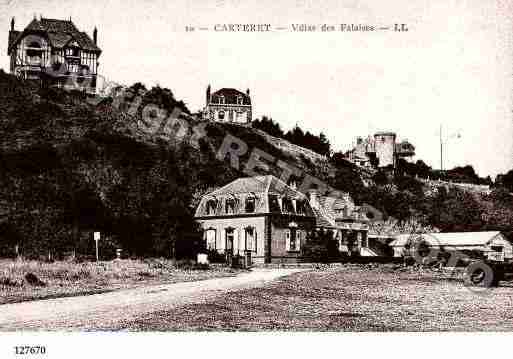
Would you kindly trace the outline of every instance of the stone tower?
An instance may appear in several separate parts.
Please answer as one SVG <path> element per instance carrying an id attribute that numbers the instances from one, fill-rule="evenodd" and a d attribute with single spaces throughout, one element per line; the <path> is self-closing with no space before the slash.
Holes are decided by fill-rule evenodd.
<path id="1" fill-rule="evenodd" d="M 393 132 L 377 132 L 374 137 L 376 156 L 379 161 L 379 167 L 385 167 L 389 165 L 395 166 L 395 150 L 396 134 Z"/>

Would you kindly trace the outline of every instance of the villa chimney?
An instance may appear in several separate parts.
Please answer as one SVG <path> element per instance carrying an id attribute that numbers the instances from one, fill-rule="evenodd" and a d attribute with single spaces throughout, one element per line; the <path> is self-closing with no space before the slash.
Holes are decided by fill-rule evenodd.
<path id="1" fill-rule="evenodd" d="M 206 94 L 206 106 L 207 104 L 207 107 L 210 102 L 211 88 L 210 83 L 207 87 Z"/>
<path id="2" fill-rule="evenodd" d="M 97 39 L 98 31 L 96 27 L 95 26 L 93 33 L 93 40 L 95 45 L 97 45 Z"/>
<path id="3" fill-rule="evenodd" d="M 310 189 L 308 192 L 309 199 L 310 205 L 312 208 L 319 209 L 318 192 L 318 190 L 316 189 Z"/>
<path id="4" fill-rule="evenodd" d="M 247 96 L 251 95 L 250 94 L 250 92 L 249 87 L 246 91 Z"/>
<path id="5" fill-rule="evenodd" d="M 15 22 L 15 18 L 13 17 L 12 16 L 11 23 L 11 31 L 14 31 Z"/>

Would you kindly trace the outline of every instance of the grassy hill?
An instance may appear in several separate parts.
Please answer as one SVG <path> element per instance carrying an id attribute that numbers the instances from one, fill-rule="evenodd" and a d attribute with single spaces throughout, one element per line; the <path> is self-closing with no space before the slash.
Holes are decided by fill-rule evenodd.
<path id="1" fill-rule="evenodd" d="M 183 102 L 176 100 L 170 90 L 156 87 L 145 92 L 141 105 L 133 111 L 134 98 L 127 94 L 136 92 L 142 85 L 136 84 L 126 92 L 121 105 L 112 99 L 93 101 L 82 96 L 53 89 L 39 89 L 37 85 L 20 81 L 0 71 L 0 214 L 1 255 L 13 255 L 16 248 L 26 256 L 52 255 L 58 256 L 68 252 L 94 253 L 91 231 L 101 231 L 107 240 L 101 242 L 103 253 L 112 253 L 119 244 L 130 253 L 140 255 L 187 255 L 192 243 L 198 244 L 199 238 L 193 216 L 194 208 L 202 194 L 246 174 L 242 170 L 231 167 L 228 161 L 218 161 L 217 152 L 228 133 L 244 141 L 250 149 L 241 158 L 241 163 L 246 163 L 253 148 L 261 150 L 331 184 L 337 184 L 337 175 L 340 171 L 327 159 L 317 161 L 307 155 L 287 152 L 288 147 L 277 146 L 272 138 L 251 128 L 219 123 L 204 124 L 205 135 L 196 144 L 192 143 L 195 128 L 202 123 L 193 118 Z M 175 106 L 182 108 L 181 129 L 168 128 L 163 131 L 154 131 L 160 124 L 157 116 L 152 123 L 141 126 L 142 108 L 149 103 L 153 103 L 170 112 Z M 363 186 L 358 173 L 348 165 L 343 170 L 349 174 L 351 185 Z M 269 166 L 270 173 L 280 176 L 282 170 L 274 163 Z"/>
<path id="2" fill-rule="evenodd" d="M 194 118 L 183 102 L 175 99 L 170 90 L 158 87 L 147 90 L 139 83 L 124 91 L 121 101 L 116 97 L 93 101 L 79 94 L 50 89 L 41 89 L 36 85 L 20 81 L 0 70 L 0 255 L 14 255 L 16 250 L 27 256 L 59 256 L 74 251 L 80 254 L 95 253 L 91 231 L 100 231 L 104 239 L 100 242 L 102 253 L 113 255 L 115 248 L 121 246 L 130 254 L 146 256 L 187 256 L 200 244 L 200 236 L 193 218 L 194 209 L 203 194 L 246 174 L 243 166 L 236 168 L 231 166 L 228 159 L 219 160 L 217 155 L 227 134 L 246 143 L 248 151 L 240 157 L 240 164 L 246 164 L 253 149 L 258 149 L 274 157 L 265 172 L 280 176 L 284 170 L 277 165 L 279 160 L 321 180 L 336 189 L 349 192 L 358 203 L 367 202 L 399 220 L 417 219 L 422 223 L 449 228 L 459 194 L 429 196 L 421 183 L 410 177 L 393 178 L 390 183 L 376 184 L 372 176 L 340 157 L 325 157 L 250 127 L 217 123 L 205 123 Z M 497 224 L 503 226 L 513 218 L 511 207 L 507 201 L 493 196 L 476 200 L 471 219 L 457 218 L 465 228 L 473 229 Z M 182 111 L 179 120 L 164 126 L 159 111 L 170 113 L 177 107 Z M 146 104 L 157 104 L 154 116 L 142 116 Z M 144 93 L 139 99 L 135 94 L 142 89 Z M 202 136 L 196 137 L 199 128 Z"/>

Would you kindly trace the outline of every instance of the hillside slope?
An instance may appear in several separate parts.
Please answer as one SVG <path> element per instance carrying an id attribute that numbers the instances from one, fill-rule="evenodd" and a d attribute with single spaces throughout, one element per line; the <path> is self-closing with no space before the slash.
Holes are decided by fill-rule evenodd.
<path id="1" fill-rule="evenodd" d="M 0 210 L 4 219 L 0 221 L 0 255 L 13 255 L 16 249 L 26 256 L 50 255 L 58 256 L 71 251 L 79 253 L 94 253 L 91 231 L 101 231 L 106 240 L 101 242 L 103 254 L 111 253 L 120 244 L 128 253 L 140 255 L 186 255 L 191 248 L 190 243 L 199 244 L 199 237 L 193 217 L 193 210 L 201 195 L 240 176 L 246 176 L 242 168 L 231 167 L 229 160 L 219 161 L 217 153 L 228 134 L 244 141 L 250 150 L 257 148 L 313 176 L 336 185 L 341 177 L 350 178 L 348 187 L 363 186 L 359 174 L 348 165 L 344 170 L 349 176 L 336 176 L 340 171 L 326 159 L 320 160 L 290 153 L 267 136 L 251 128 L 219 123 L 203 123 L 205 136 L 195 140 L 194 133 L 200 123 L 183 111 L 180 129 L 170 127 L 163 131 L 158 130 L 161 123 L 155 118 L 142 126 L 142 108 L 132 111 L 130 99 L 120 105 L 108 100 L 95 103 L 77 95 L 56 90 L 42 89 L 20 81 L 0 71 Z M 153 103 L 169 111 L 178 104 L 183 107 L 167 89 L 153 88 L 143 96 L 142 104 Z M 267 170 L 280 177 L 282 169 L 272 162 Z M 240 158 L 243 164 L 249 160 L 251 150 Z"/>

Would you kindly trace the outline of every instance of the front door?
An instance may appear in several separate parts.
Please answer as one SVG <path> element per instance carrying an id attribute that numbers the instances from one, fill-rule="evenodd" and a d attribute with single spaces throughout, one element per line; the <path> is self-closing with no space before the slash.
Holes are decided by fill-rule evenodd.
<path id="1" fill-rule="evenodd" d="M 233 254 L 234 235 L 234 230 L 232 229 L 228 229 L 230 230 L 226 230 L 226 252 L 229 253 Z"/>

